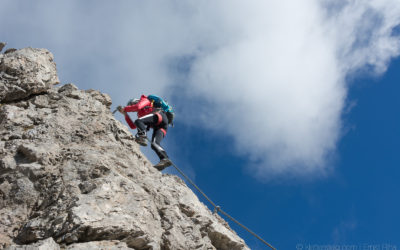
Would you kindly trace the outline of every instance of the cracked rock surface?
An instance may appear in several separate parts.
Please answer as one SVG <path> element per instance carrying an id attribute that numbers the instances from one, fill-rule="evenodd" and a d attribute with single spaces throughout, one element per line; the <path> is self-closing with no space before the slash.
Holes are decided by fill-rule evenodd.
<path id="1" fill-rule="evenodd" d="M 79 90 L 73 83 L 54 88 L 58 80 L 53 56 L 47 50 L 27 48 L 0 55 L 0 248 L 17 249 L 234 249 L 248 249 L 244 241 L 233 232 L 224 220 L 210 211 L 196 196 L 178 176 L 159 173 L 143 155 L 127 127 L 115 119 L 110 111 L 111 97 L 96 90 Z"/>

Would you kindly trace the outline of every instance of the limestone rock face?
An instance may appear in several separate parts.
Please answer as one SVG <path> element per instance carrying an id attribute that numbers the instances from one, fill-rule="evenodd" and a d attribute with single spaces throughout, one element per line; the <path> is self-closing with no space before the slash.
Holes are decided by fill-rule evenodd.
<path id="1" fill-rule="evenodd" d="M 55 64 L 49 51 L 28 48 L 1 55 L 0 92 L 1 99 L 0 114 L 0 248 L 21 249 L 105 249 L 248 249 L 244 241 L 233 232 L 225 221 L 217 215 L 213 215 L 179 177 L 161 173 L 154 168 L 141 152 L 128 128 L 115 119 L 110 111 L 111 100 L 109 96 L 94 90 L 79 90 L 73 83 L 58 87 L 52 87 L 58 80 Z"/>
<path id="2" fill-rule="evenodd" d="M 56 70 L 56 66 L 53 60 L 53 56 L 49 51 L 42 49 L 25 48 L 20 50 L 9 50 L 4 54 L 0 54 L 0 102 L 8 102 L 25 98 L 31 95 L 38 94 L 43 92 L 53 85 L 58 84 L 59 82 Z"/>
<path id="3" fill-rule="evenodd" d="M 2 42 L 0 42 L 0 53 L 2 50 L 6 45 L 6 43 Z"/>

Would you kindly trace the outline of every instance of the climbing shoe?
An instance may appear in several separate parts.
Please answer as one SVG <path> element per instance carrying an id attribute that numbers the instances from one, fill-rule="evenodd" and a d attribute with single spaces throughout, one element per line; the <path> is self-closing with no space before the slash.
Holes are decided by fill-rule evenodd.
<path id="1" fill-rule="evenodd" d="M 135 137 L 135 141 L 142 146 L 147 146 L 147 136 L 145 135 L 141 135 L 137 134 Z"/>
<path id="2" fill-rule="evenodd" d="M 172 165 L 172 163 L 170 159 L 166 158 L 165 158 L 161 160 L 159 160 L 161 161 L 157 164 L 153 166 L 158 170 L 161 171 L 167 167 Z"/>

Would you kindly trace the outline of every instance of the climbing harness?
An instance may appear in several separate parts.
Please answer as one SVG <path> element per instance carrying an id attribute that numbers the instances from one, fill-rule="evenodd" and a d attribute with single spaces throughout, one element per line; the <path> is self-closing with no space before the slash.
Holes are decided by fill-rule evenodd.
<path id="1" fill-rule="evenodd" d="M 221 207 L 216 205 L 197 185 L 179 168 L 171 161 L 172 165 L 184 178 L 202 194 L 205 198 L 214 208 L 213 214 L 218 214 L 218 212 L 219 212 L 224 215 L 247 231 L 262 242 L 269 247 L 274 250 L 277 250 L 274 247 L 259 236 L 248 228 L 221 209 Z M 150 142 L 148 138 L 146 139 Z"/>

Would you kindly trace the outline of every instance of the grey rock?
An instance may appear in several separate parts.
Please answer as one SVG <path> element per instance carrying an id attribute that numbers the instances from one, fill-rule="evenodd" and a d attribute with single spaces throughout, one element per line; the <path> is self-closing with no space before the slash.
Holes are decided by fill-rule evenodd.
<path id="1" fill-rule="evenodd" d="M 11 53 L 16 51 L 18 50 L 14 48 L 10 48 L 8 49 L 3 53 L 6 54 Z"/>
<path id="2" fill-rule="evenodd" d="M 59 83 L 59 81 L 56 70 L 56 65 L 53 59 L 53 55 L 49 51 L 42 49 L 25 48 L 23 49 L 11 51 L 9 48 L 2 57 L 0 61 L 0 102 L 9 102 L 23 99 L 32 95 L 43 93 L 54 85 Z"/>
<path id="3" fill-rule="evenodd" d="M 221 249 L 248 249 L 244 241 L 233 232 L 224 220 L 210 211 L 196 196 L 179 177 L 158 172 L 141 152 L 128 128 L 115 119 L 110 111 L 111 99 L 108 95 L 95 90 L 80 91 L 74 84 L 68 84 L 58 87 L 51 87 L 38 80 L 27 87 L 21 83 L 29 77 L 44 78 L 31 72 L 29 67 L 22 69 L 17 67 L 14 75 L 16 79 L 8 82 L 7 91 L 1 92 L 3 96 L 19 96 L 9 93 L 14 91 L 13 82 L 30 93 L 22 99 L 19 97 L 10 102 L 3 103 L 0 110 L 0 248 L 11 245 L 15 242 L 33 247 L 44 239 L 54 239 L 62 248 L 71 249 Z M 21 66 L 27 53 L 31 59 L 29 63 L 43 69 L 51 83 L 58 79 L 54 62 L 49 63 L 49 53 L 44 50 L 29 49 L 22 53 L 25 49 L 11 53 Z M 41 87 L 44 92 L 33 92 Z M 15 61 L 7 64 L 14 65 Z"/>
<path id="4" fill-rule="evenodd" d="M 96 241 L 92 242 L 80 243 L 71 244 L 64 249 L 69 250 L 129 250 L 133 249 L 127 246 L 125 242 L 117 241 Z"/>
<path id="5" fill-rule="evenodd" d="M 2 50 L 6 45 L 6 43 L 2 42 L 0 42 L 0 53 Z"/>
<path id="6" fill-rule="evenodd" d="M 0 159 L 0 175 L 5 173 L 6 172 L 11 171 L 16 169 L 16 162 L 14 158 L 10 156 L 7 156 L 2 159 Z"/>
<path id="7" fill-rule="evenodd" d="M 13 245 L 5 249 L 10 250 L 60 250 L 60 246 L 51 238 L 50 238 L 43 240 L 39 241 L 36 243 L 28 245 Z"/>

